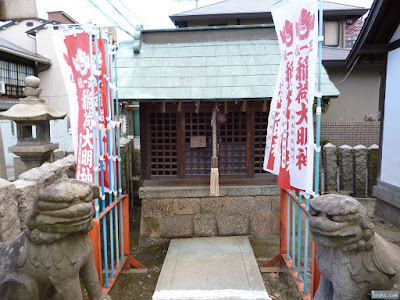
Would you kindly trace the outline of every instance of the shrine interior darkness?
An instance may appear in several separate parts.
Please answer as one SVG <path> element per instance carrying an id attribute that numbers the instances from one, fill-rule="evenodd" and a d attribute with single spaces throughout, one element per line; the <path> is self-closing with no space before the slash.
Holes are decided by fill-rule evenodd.
<path id="1" fill-rule="evenodd" d="M 211 166 L 212 144 L 211 116 L 215 103 L 207 102 L 201 102 L 196 111 L 196 102 L 183 102 L 179 109 L 177 103 L 168 103 L 164 104 L 158 103 L 140 103 L 141 135 L 141 168 L 144 185 L 160 185 L 173 183 L 205 185 L 209 183 Z M 221 113 L 226 113 L 226 121 L 217 125 L 217 133 L 219 164 L 220 184 L 265 184 L 277 182 L 274 176 L 262 170 L 265 148 L 265 138 L 267 129 L 269 100 L 266 106 L 263 101 L 246 101 L 245 104 L 238 102 L 219 102 L 219 109 Z"/>

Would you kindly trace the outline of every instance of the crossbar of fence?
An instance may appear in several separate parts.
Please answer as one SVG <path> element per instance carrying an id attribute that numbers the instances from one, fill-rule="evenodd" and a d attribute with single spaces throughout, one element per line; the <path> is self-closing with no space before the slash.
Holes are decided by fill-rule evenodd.
<path id="1" fill-rule="evenodd" d="M 92 117 L 94 156 L 94 182 L 100 186 L 101 209 L 97 198 L 95 202 L 96 214 L 94 220 L 94 227 L 89 233 L 92 240 L 94 257 L 99 280 L 105 293 L 109 292 L 123 268 L 128 269 L 133 267 L 141 272 L 146 272 L 147 268 L 129 255 L 130 248 L 129 233 L 129 199 L 127 195 L 122 195 L 121 177 L 120 128 L 118 104 L 116 60 L 116 52 L 109 41 L 107 32 L 101 31 L 97 28 L 92 28 L 89 35 L 91 65 Z M 106 108 L 107 112 L 106 116 L 102 116 L 100 107 Z M 112 76 L 112 60 L 114 60 L 114 76 Z M 107 137 L 107 144 L 103 146 L 103 137 Z M 108 185 L 107 187 L 105 175 L 108 171 Z M 103 53 L 103 57 L 99 57 L 99 53 Z M 97 156 L 100 162 L 99 166 L 97 162 Z"/>
<path id="2" fill-rule="evenodd" d="M 283 272 L 281 265 L 285 263 L 303 299 L 311 299 L 315 293 L 318 286 L 319 278 L 320 274 L 316 262 L 315 242 L 311 244 L 309 240 L 308 223 L 310 214 L 309 211 L 309 198 L 294 191 L 281 189 L 280 228 L 280 253 L 266 263 L 260 268 L 261 272 Z M 312 245 L 313 249 L 310 253 L 309 249 Z M 311 261 L 311 269 L 309 266 L 309 261 Z M 302 234 L 304 229 L 304 239 Z M 297 210 L 297 218 L 295 216 Z M 304 217 L 304 224 L 302 221 Z"/>
<path id="3" fill-rule="evenodd" d="M 287 243 L 286 247 L 286 259 L 291 261 L 291 269 L 296 271 L 296 276 L 295 280 L 298 282 L 302 282 L 303 286 L 301 288 L 303 295 L 305 295 L 309 293 L 307 286 L 308 280 L 308 259 L 309 261 L 308 252 L 309 243 L 308 236 L 308 223 L 310 214 L 309 211 L 309 198 L 304 196 L 304 203 L 303 200 L 303 196 L 294 190 L 293 191 L 287 190 L 287 206 L 292 208 L 292 215 L 287 214 L 286 224 L 290 224 L 293 226 L 287 226 L 287 235 L 292 237 L 292 244 Z M 302 229 L 304 228 L 304 233 L 303 260 L 301 260 Z M 305 222 L 302 228 L 302 216 L 304 216 Z M 297 224 L 295 218 L 296 206 L 297 208 Z M 301 266 L 303 266 L 303 274 L 301 274 Z M 297 233 L 297 246 L 296 243 L 296 231 Z M 297 265 L 296 262 L 296 256 L 297 258 Z M 293 254 L 290 256 L 290 252 Z"/>

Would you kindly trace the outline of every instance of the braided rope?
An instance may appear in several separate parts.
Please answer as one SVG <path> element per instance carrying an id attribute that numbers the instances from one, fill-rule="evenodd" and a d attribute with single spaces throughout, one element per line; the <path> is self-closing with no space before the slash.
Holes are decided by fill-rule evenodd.
<path id="1" fill-rule="evenodd" d="M 218 108 L 216 105 L 212 113 L 211 123 L 212 131 L 212 155 L 213 157 L 217 157 L 217 130 L 216 119 Z"/>

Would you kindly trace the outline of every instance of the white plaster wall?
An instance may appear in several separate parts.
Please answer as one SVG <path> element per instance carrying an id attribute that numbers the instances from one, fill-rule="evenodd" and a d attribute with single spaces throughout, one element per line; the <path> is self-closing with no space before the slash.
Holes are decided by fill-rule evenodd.
<path id="1" fill-rule="evenodd" d="M 45 28 L 37 32 L 36 38 L 37 42 L 37 53 L 51 60 L 52 63 L 50 68 L 38 74 L 41 81 L 41 85 L 42 91 L 41 98 L 45 100 L 47 104 L 60 111 L 69 113 L 69 106 L 67 90 L 66 89 L 58 60 L 57 54 L 55 51 L 54 45 L 52 41 L 52 36 L 53 26 L 46 26 Z"/>
<path id="2" fill-rule="evenodd" d="M 400 24 L 397 28 L 397 29 L 391 39 L 390 42 L 393 42 L 400 39 Z"/>
<path id="3" fill-rule="evenodd" d="M 71 130 L 68 129 L 68 117 L 67 117 L 62 120 L 55 120 L 50 122 L 50 126 L 51 132 L 50 131 L 51 138 L 51 142 L 54 143 L 59 143 L 59 149 L 61 149 L 65 151 L 68 150 L 73 149 L 72 138 Z"/>
<path id="4" fill-rule="evenodd" d="M 399 120 L 400 106 L 400 48 L 399 48 L 389 52 L 388 56 L 387 67 L 386 92 L 385 97 L 384 122 L 382 152 L 381 174 L 380 179 L 387 183 L 400 187 L 400 157 L 399 153 L 400 149 L 400 124 Z"/>
<path id="5" fill-rule="evenodd" d="M 0 37 L 14 44 L 30 51 L 36 54 L 36 42 L 34 37 L 29 37 L 25 32 L 44 23 L 38 20 L 30 19 L 21 21 L 17 24 L 13 24 L 6 28 L 7 29 L 0 30 Z M 35 24 L 29 28 L 26 24 L 28 22 L 32 22 Z"/>
<path id="6" fill-rule="evenodd" d="M 8 120 L 0 120 L 0 124 L 2 132 L 4 151 L 6 166 L 12 166 L 13 164 L 13 157 L 16 156 L 12 153 L 8 153 L 8 147 L 15 145 L 17 141 L 17 127 L 15 123 L 13 124 L 14 128 L 14 134 L 12 134 L 12 121 Z"/>

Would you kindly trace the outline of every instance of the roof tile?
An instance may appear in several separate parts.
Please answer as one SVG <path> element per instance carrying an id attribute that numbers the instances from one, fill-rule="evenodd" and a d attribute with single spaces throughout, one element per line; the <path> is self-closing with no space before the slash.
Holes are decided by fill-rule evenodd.
<path id="1" fill-rule="evenodd" d="M 131 44 L 121 44 L 118 51 L 119 98 L 124 99 L 181 99 L 185 100 L 230 99 L 271 98 L 274 90 L 280 61 L 279 47 L 276 40 L 263 40 L 239 41 L 223 41 L 167 44 L 143 44 L 142 52 L 134 55 Z M 339 93 L 331 81 L 323 68 L 323 94 L 336 97 Z"/>

